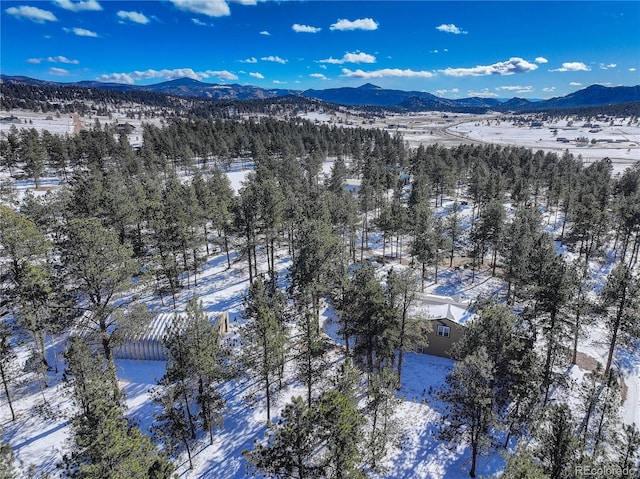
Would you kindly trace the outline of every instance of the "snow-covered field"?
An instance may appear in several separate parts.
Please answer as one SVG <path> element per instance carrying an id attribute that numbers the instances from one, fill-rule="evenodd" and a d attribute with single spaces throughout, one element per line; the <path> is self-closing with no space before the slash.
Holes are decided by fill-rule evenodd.
<path id="1" fill-rule="evenodd" d="M 501 115 L 489 113 L 480 115 L 466 114 L 445 114 L 441 112 L 431 112 L 388 115 L 384 118 L 366 120 L 346 112 L 331 114 L 320 112 L 312 112 L 300 116 L 315 122 L 369 128 L 381 128 L 393 133 L 399 133 L 413 147 L 423 144 L 439 144 L 447 146 L 455 146 L 466 143 L 479 143 L 527 147 L 537 151 L 554 152 L 560 155 L 567 150 L 576 157 L 580 155 L 586 164 L 608 157 L 612 162 L 615 174 L 640 161 L 640 124 L 637 120 L 633 123 L 628 119 L 616 120 L 613 125 L 609 123 L 596 125 L 577 120 L 569 125 L 570 119 L 566 119 L 544 123 L 540 126 L 517 125 L 510 121 L 500 121 Z M 588 139 L 587 143 L 580 143 L 575 140 L 582 137 Z"/>
<path id="2" fill-rule="evenodd" d="M 576 126 L 569 126 L 566 120 L 544 124 L 540 127 L 520 126 L 504 121 L 486 120 L 465 122 L 449 128 L 448 132 L 458 135 L 463 139 L 503 145 L 522 146 L 535 150 L 552 151 L 560 154 L 567 150 L 576 157 L 580 155 L 585 163 L 591 163 L 607 157 L 611 159 L 615 174 L 621 172 L 628 166 L 640 161 L 640 126 L 637 122 L 633 125 L 623 122 L 618 122 L 614 125 L 586 126 L 584 122 L 576 122 Z M 577 138 L 585 138 L 587 142 L 576 142 Z"/>
<path id="3" fill-rule="evenodd" d="M 23 110 L 13 110 L 10 112 L 0 110 L 0 119 L 4 119 L 0 123 L 0 132 L 9 132 L 13 125 L 17 130 L 33 128 L 39 131 L 46 130 L 53 134 L 74 134 L 74 120 L 71 114 L 39 113 Z M 7 119 L 13 117 L 12 121 Z"/>

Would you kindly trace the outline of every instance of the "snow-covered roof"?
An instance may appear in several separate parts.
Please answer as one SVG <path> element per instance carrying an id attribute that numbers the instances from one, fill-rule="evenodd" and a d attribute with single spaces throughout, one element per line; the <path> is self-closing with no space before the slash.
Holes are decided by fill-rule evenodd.
<path id="1" fill-rule="evenodd" d="M 459 295 L 453 296 L 444 296 L 432 294 L 421 294 L 417 296 L 415 304 L 411 311 L 414 315 L 428 319 L 447 319 L 463 325 L 472 315 L 469 310 L 470 301 L 462 299 Z"/>

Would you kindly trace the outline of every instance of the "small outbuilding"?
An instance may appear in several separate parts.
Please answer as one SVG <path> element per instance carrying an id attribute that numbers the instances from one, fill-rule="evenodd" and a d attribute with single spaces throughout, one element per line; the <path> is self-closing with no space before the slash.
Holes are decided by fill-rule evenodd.
<path id="1" fill-rule="evenodd" d="M 113 356 L 117 359 L 154 360 L 163 361 L 168 359 L 167 351 L 163 344 L 163 340 L 166 335 L 169 328 L 177 318 L 184 315 L 176 315 L 172 313 L 161 313 L 150 323 L 146 331 L 134 337 L 127 338 L 118 346 L 114 349 Z M 218 331 L 219 339 L 229 331 L 229 324 L 228 313 L 224 312 L 216 315 L 215 323 L 218 327 Z"/>

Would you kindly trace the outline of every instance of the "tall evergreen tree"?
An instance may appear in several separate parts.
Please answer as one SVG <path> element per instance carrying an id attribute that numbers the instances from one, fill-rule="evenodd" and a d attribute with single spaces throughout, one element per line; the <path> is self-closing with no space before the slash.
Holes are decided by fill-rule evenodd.
<path id="1" fill-rule="evenodd" d="M 322 457 L 322 462 L 325 468 L 325 478 L 330 479 L 361 479 L 366 477 L 360 466 L 362 457 L 361 440 L 365 419 L 357 404 L 357 388 L 359 381 L 358 370 L 347 360 L 342 366 L 334 388 L 323 392 L 319 400 L 318 409 L 319 413 L 320 437 L 325 447 Z"/>
<path id="2" fill-rule="evenodd" d="M 538 446 L 534 454 L 539 460 L 545 473 L 551 479 L 563 479 L 574 475 L 576 463 L 576 447 L 575 424 L 570 410 L 566 404 L 554 404 L 549 407 L 543 423 L 537 434 Z"/>
<path id="3" fill-rule="evenodd" d="M 224 361 L 219 343 L 218 329 L 210 320 L 204 310 L 202 302 L 195 295 L 187 301 L 185 316 L 176 316 L 164 342 L 169 354 L 166 372 L 160 383 L 155 395 L 156 400 L 167 407 L 180 408 L 186 413 L 192 437 L 194 437 L 196 429 L 202 429 L 209 437 L 209 441 L 213 444 L 213 429 L 222 424 L 222 410 L 224 406 L 224 400 L 216 388 L 226 376 Z M 171 411 L 165 411 L 164 419 L 168 425 L 172 425 Z M 173 396 L 174 400 L 180 401 L 180 404 L 170 403 L 169 399 Z M 191 411 L 197 406 L 197 413 Z"/>
<path id="4" fill-rule="evenodd" d="M 5 322 L 4 318 L 0 317 L 0 379 L 2 382 L 3 389 L 11 415 L 11 420 L 15 421 L 16 417 L 13 405 L 12 395 L 10 391 L 12 382 L 15 378 L 14 373 L 15 368 L 13 363 L 17 356 L 11 343 L 12 331 L 8 324 Z"/>
<path id="5" fill-rule="evenodd" d="M 469 444 L 471 451 L 471 465 L 469 473 L 470 477 L 476 477 L 477 458 L 485 452 L 491 443 L 491 429 L 496 423 L 495 413 L 492 407 L 493 395 L 492 384 L 495 380 L 494 373 L 494 365 L 487 352 L 486 348 L 482 347 L 455 364 L 452 373 L 447 376 L 444 388 L 438 391 L 438 396 L 445 404 L 444 420 L 440 433 L 440 438 L 449 442 Z"/>
<path id="6" fill-rule="evenodd" d="M 136 264 L 132 259 L 133 252 L 129 247 L 121 245 L 115 232 L 104 228 L 97 219 L 92 218 L 70 220 L 66 230 L 66 239 L 62 246 L 62 260 L 69 287 L 77 293 L 80 302 L 78 309 L 87 312 L 86 318 L 93 327 L 99 338 L 105 358 L 110 361 L 112 357 L 112 341 L 114 330 L 118 324 L 115 312 L 127 304 L 119 301 L 119 295 L 131 287 L 132 275 L 137 272 Z"/>
<path id="7" fill-rule="evenodd" d="M 13 451 L 10 445 L 4 442 L 3 433 L 2 435 L 2 430 L 0 427 L 0 479 L 17 479 L 17 473 L 15 469 L 15 463 Z"/>
<path id="8" fill-rule="evenodd" d="M 307 310 L 299 315 L 298 324 L 300 335 L 299 352 L 295 358 L 297 367 L 297 378 L 305 385 L 307 392 L 307 402 L 309 408 L 312 404 L 313 387 L 321 381 L 328 364 L 324 356 L 327 346 L 319 333 L 317 325 L 317 319 L 312 311 Z"/>
<path id="9" fill-rule="evenodd" d="M 71 420 L 73 451 L 64 458 L 64 476 L 74 478 L 86 478 L 107 477 L 116 479 L 135 478 L 146 479 L 153 476 L 168 479 L 173 471 L 173 466 L 156 449 L 147 436 L 143 435 L 139 429 L 129 424 L 123 413 L 122 394 L 114 383 L 115 373 L 109 370 L 114 366 L 101 357 L 93 358 L 84 342 L 77 338 L 72 338 L 67 354 L 68 366 L 65 376 L 70 382 L 71 395 L 79 413 Z"/>
<path id="10" fill-rule="evenodd" d="M 300 228 L 297 244 L 297 253 L 294 258 L 290 273 L 291 285 L 294 295 L 298 294 L 298 303 L 303 305 L 310 304 L 318 322 L 320 315 L 320 299 L 332 289 L 337 274 L 336 270 L 336 263 L 340 250 L 340 242 L 333 233 L 329 224 L 321 220 L 305 222 Z"/>
<path id="11" fill-rule="evenodd" d="M 319 459 L 321 447 L 320 438 L 320 427 L 317 404 L 313 407 L 305 405 L 305 401 L 300 397 L 294 397 L 291 402 L 285 406 L 278 421 L 267 429 L 264 443 L 256 441 L 252 451 L 244 451 L 244 455 L 253 467 L 253 476 L 261 473 L 266 474 L 270 477 L 285 479 L 311 479 L 325 477 L 324 468 Z"/>
<path id="12" fill-rule="evenodd" d="M 243 342 L 245 346 L 242 361 L 257 377 L 262 386 L 266 398 L 267 422 L 271 421 L 271 404 L 273 395 L 277 393 L 278 379 L 282 377 L 282 369 L 284 364 L 287 338 L 284 322 L 285 304 L 284 297 L 281 292 L 266 285 L 259 278 L 250 285 L 248 295 L 245 301 L 245 313 L 246 323 L 242 332 Z"/>

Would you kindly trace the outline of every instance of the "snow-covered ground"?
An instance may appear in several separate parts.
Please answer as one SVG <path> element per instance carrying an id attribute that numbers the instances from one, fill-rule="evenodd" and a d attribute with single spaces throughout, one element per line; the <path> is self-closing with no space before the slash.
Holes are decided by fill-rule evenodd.
<path id="1" fill-rule="evenodd" d="M 449 360 L 408 352 L 405 356 L 402 385 L 398 395 L 403 398 L 396 419 L 401 431 L 399 447 L 391 451 L 385 463 L 388 469 L 385 478 L 468 478 L 469 449 L 463 446 L 452 446 L 438 441 L 435 435 L 441 409 L 430 392 L 441 386 L 453 363 Z M 17 422 L 10 422 L 9 410 L 5 402 L 0 402 L 0 422 L 4 425 L 6 438 L 11 444 L 24 471 L 33 463 L 38 472 L 56 475 L 56 465 L 67 447 L 71 409 L 61 382 L 63 364 L 60 360 L 61 345 L 48 345 L 52 365 L 57 358 L 58 371 L 49 373 L 48 386 L 41 391 L 36 387 L 19 386 L 16 397 Z M 196 450 L 194 470 L 187 470 L 184 460 L 178 462 L 178 471 L 183 478 L 246 478 L 246 463 L 241 451 L 252 448 L 254 439 L 262 439 L 266 426 L 266 414 L 263 402 L 247 401 L 246 396 L 256 385 L 243 381 L 233 381 L 223 385 L 223 394 L 227 402 L 224 428 L 217 432 L 213 446 L 204 441 Z M 220 254 L 209 259 L 199 272 L 197 292 L 208 312 L 228 311 L 230 315 L 232 336 L 236 334 L 241 317 L 242 301 L 248 285 L 247 264 L 234 258 L 232 268 L 227 269 L 225 256 Z M 126 395 L 129 417 L 145 431 L 150 427 L 156 407 L 149 399 L 148 391 L 164 373 L 164 362 L 117 360 L 117 372 Z M 502 294 L 504 286 L 500 279 L 492 278 L 488 269 L 477 272 L 474 281 L 470 269 L 449 269 L 442 266 L 437 285 L 430 271 L 425 293 L 445 295 L 460 294 L 470 300 Z M 626 399 L 622 413 L 625 422 L 640 424 L 640 361 L 637 353 L 617 355 L 617 363 L 622 371 L 626 389 Z M 603 330 L 592 328 L 587 338 L 581 341 L 579 351 L 603 364 L 606 351 Z M 499 472 L 504 464 L 499 452 L 478 458 L 478 473 L 486 476 Z M 326 304 L 322 314 L 326 320 L 325 331 L 336 343 L 340 343 L 331 305 Z M 441 127 L 441 118 L 433 116 L 426 119 L 415 119 L 411 125 L 417 139 L 422 129 Z M 227 172 L 234 190 L 238 191 L 251 168 L 236 167 Z M 299 386 L 291 382 L 273 407 L 273 416 L 294 395 L 301 394 Z M 366 257 L 374 258 L 382 256 L 381 235 L 371 233 L 372 249 L 366 252 Z M 283 280 L 291 261 L 282 251 L 277 263 Z M 534 141 L 537 130 L 517 133 L 512 142 Z M 377 263 L 381 278 L 391 266 L 397 269 L 406 267 L 392 261 L 384 265 Z M 20 196 L 35 186 L 25 179 L 16 185 Z M 458 132 L 470 135 L 487 128 L 485 135 L 500 133 L 484 126 Z M 157 298 L 150 296 L 145 299 L 150 307 L 161 312 L 163 307 Z M 607 264 L 593 274 L 601 284 L 611 265 Z M 185 301 L 194 291 L 185 291 L 180 298 L 178 309 L 184 308 Z M 43 188 L 56 188 L 57 180 L 48 178 L 43 181 Z M 585 371 L 575 367 L 567 373 L 576 378 L 582 377 Z M 324 162 L 322 173 L 327 176 L 335 159 Z M 638 161 L 638 149 L 630 149 L 633 161 Z M 463 219 L 471 213 L 468 209 L 461 213 Z M 336 361 L 340 358 L 339 349 L 333 353 Z M 43 408 L 44 397 L 50 407 Z M 441 134 L 443 130 L 434 130 L 434 135 Z M 454 128 L 467 128 L 465 123 Z M 521 128 L 513 127 L 513 135 Z M 640 140 L 632 131 L 635 141 Z"/>
<path id="2" fill-rule="evenodd" d="M 0 119 L 5 119 L 0 122 L 0 132 L 9 132 L 14 125 L 17 130 L 34 128 L 39 131 L 46 130 L 53 134 L 74 134 L 74 120 L 72 114 L 57 114 L 54 112 L 47 113 L 35 112 L 24 110 L 11 110 L 13 111 L 0 110 Z M 7 119 L 14 118 L 11 120 Z"/>
<path id="3" fill-rule="evenodd" d="M 598 128 L 586 126 L 584 122 L 576 122 L 576 126 L 569 126 L 566 120 L 554 123 L 545 123 L 542 127 L 521 126 L 505 121 L 479 120 L 461 123 L 448 129 L 450 133 L 460 135 L 461 139 L 465 139 L 502 145 L 522 146 L 535 150 L 552 151 L 560 154 L 567 150 L 576 157 L 580 155 L 587 164 L 607 157 L 611 159 L 615 174 L 623 171 L 628 166 L 640 161 L 640 125 L 626 122 L 617 122 L 613 126 L 600 124 Z M 576 142 L 577 137 L 587 139 L 586 143 Z M 566 142 L 558 141 L 565 138 Z"/>

